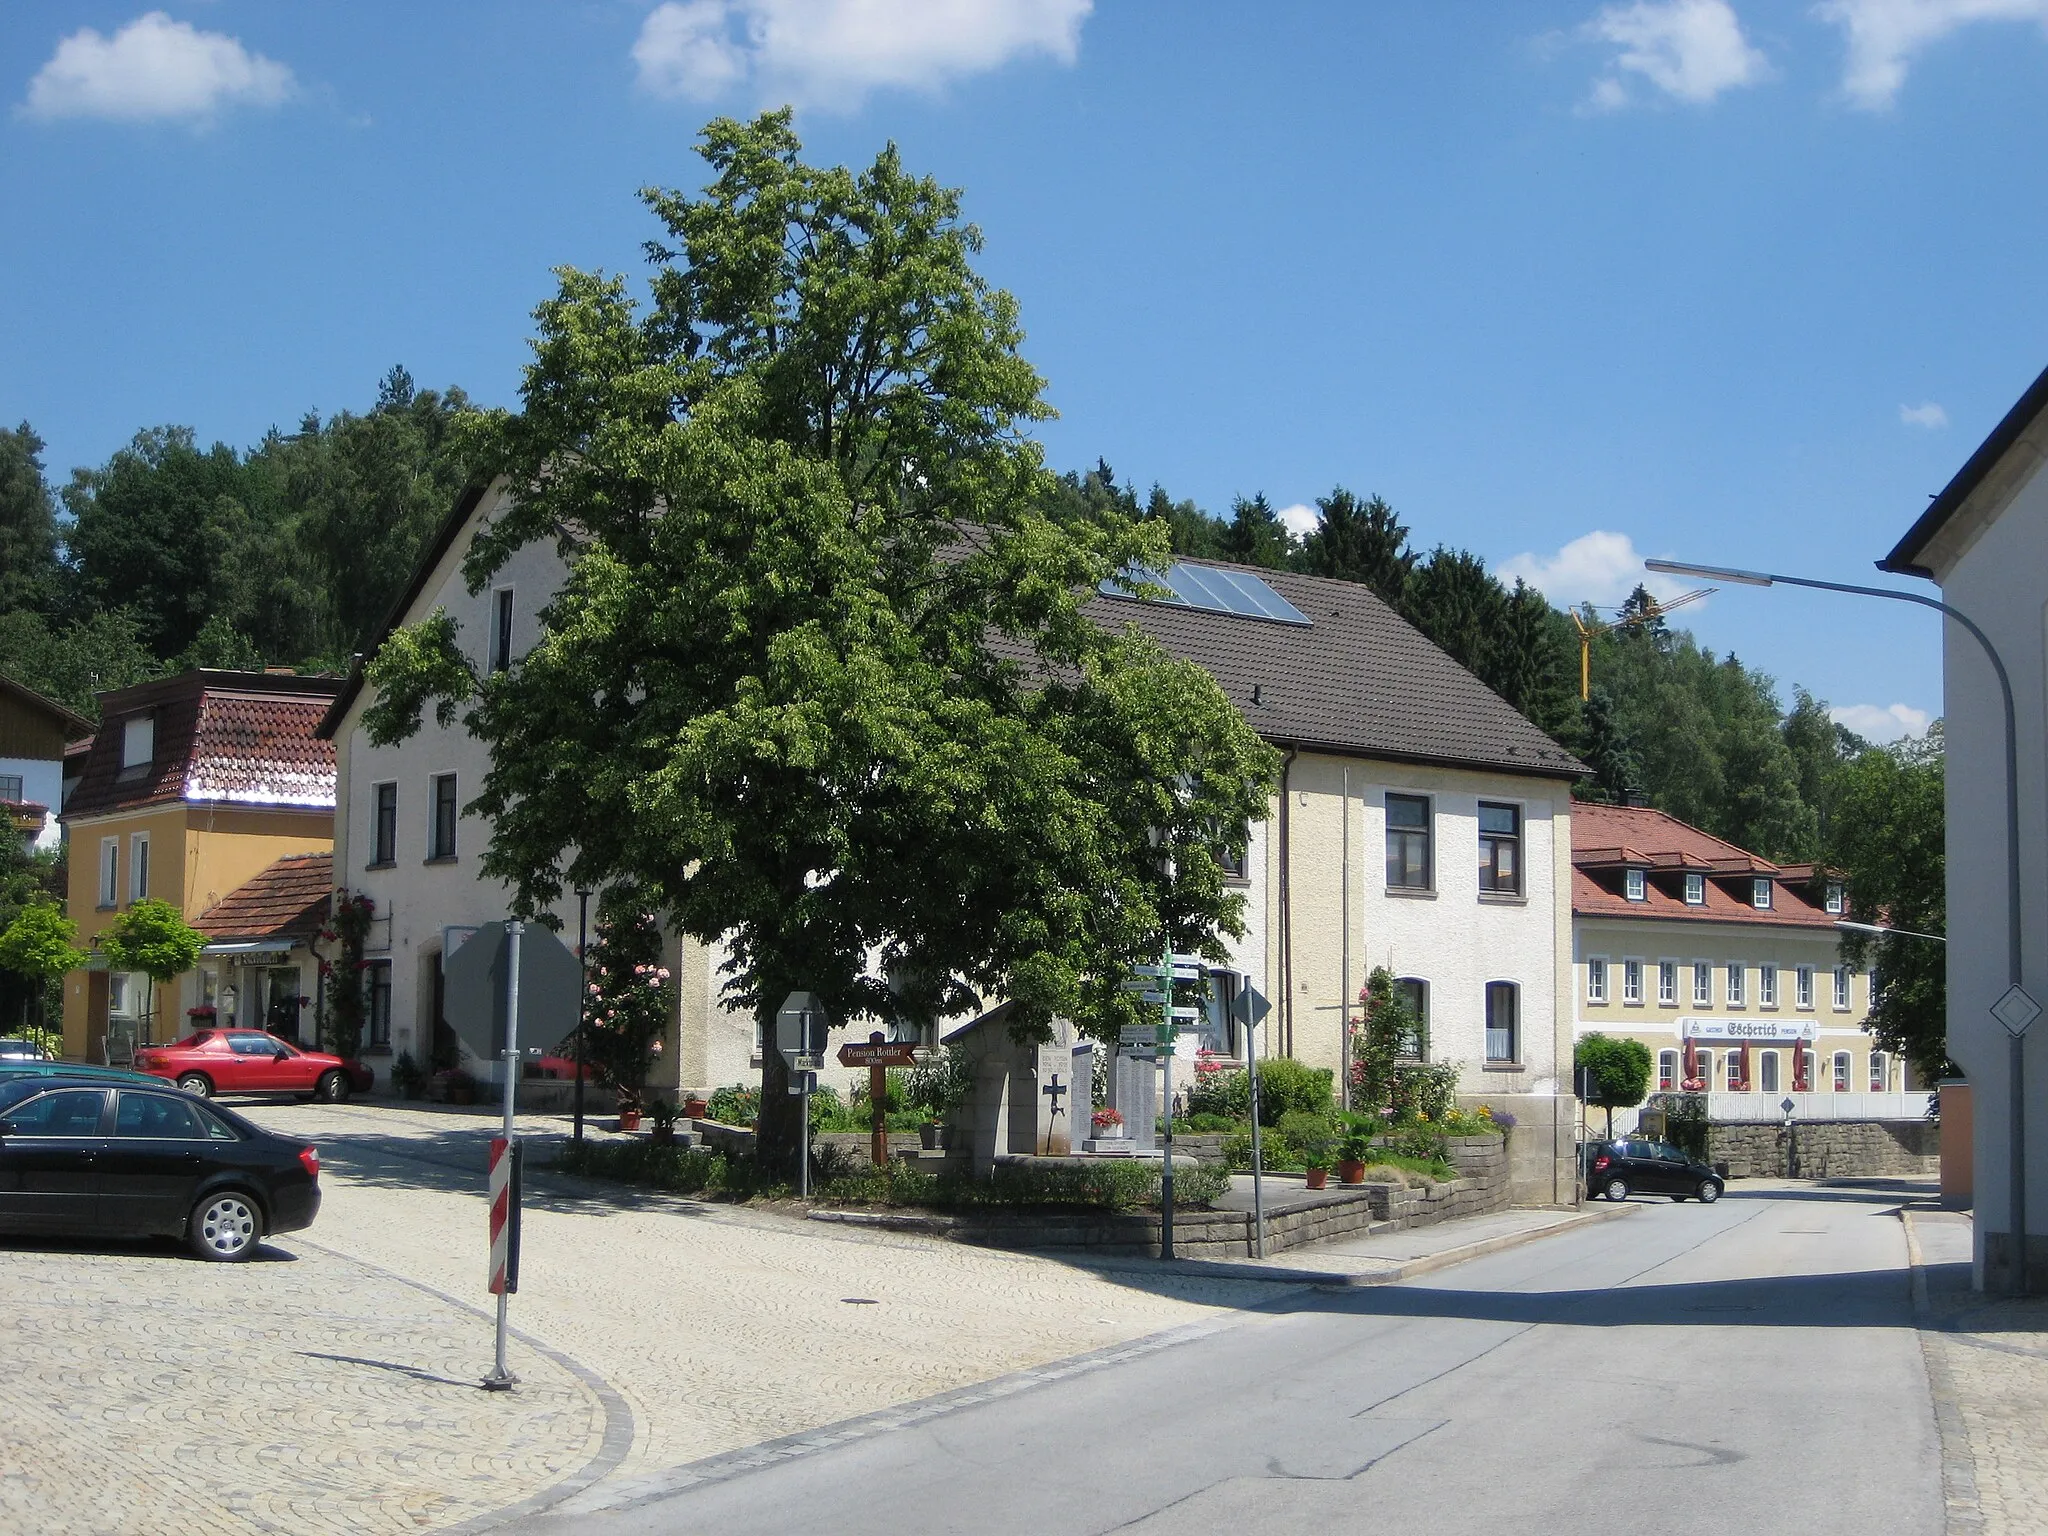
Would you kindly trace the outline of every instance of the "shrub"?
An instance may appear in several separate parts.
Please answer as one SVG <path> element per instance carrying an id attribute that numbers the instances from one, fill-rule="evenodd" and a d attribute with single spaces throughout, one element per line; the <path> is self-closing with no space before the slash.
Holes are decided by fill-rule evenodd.
<path id="1" fill-rule="evenodd" d="M 1259 1063 L 1260 1118 L 1262 1125 L 1280 1125 L 1287 1115 L 1297 1113 L 1326 1117 L 1333 1109 L 1333 1073 L 1328 1068 L 1313 1068 L 1291 1058 L 1277 1057 Z"/>
<path id="2" fill-rule="evenodd" d="M 944 1047 L 940 1055 L 909 1070 L 905 1078 L 903 1094 L 910 1107 L 924 1111 L 927 1118 L 942 1120 L 956 1112 L 970 1098 L 976 1079 L 976 1062 L 965 1046 L 955 1044 Z"/>
<path id="3" fill-rule="evenodd" d="M 1194 1083 L 1187 1093 L 1185 1104 L 1190 1116 L 1210 1116 L 1234 1122 L 1247 1119 L 1250 1112 L 1250 1075 L 1242 1068 L 1226 1065 L 1228 1058 L 1217 1058 L 1205 1053 L 1197 1058 Z"/>
<path id="4" fill-rule="evenodd" d="M 1459 1073 L 1459 1064 L 1451 1062 L 1408 1063 L 1397 1066 L 1393 1072 L 1389 1105 L 1394 1120 L 1401 1121 L 1425 1116 L 1432 1121 L 1440 1121 L 1452 1112 Z"/>
<path id="5" fill-rule="evenodd" d="M 1281 1117 L 1277 1130 L 1291 1152 L 1308 1168 L 1327 1168 L 1337 1144 L 1336 1126 L 1328 1116 L 1294 1108 Z"/>
<path id="6" fill-rule="evenodd" d="M 738 1126 L 753 1126 L 759 1119 L 760 1090 L 757 1085 L 735 1084 L 715 1089 L 707 1100 L 707 1118 L 720 1123 Z"/>
<path id="7" fill-rule="evenodd" d="M 1244 1116 L 1232 1117 L 1221 1113 L 1205 1112 L 1195 1112 L 1175 1122 L 1176 1133 L 1184 1130 L 1194 1133 L 1215 1133 L 1236 1131 L 1243 1122 Z"/>
<path id="8" fill-rule="evenodd" d="M 1447 1162 L 1448 1138 L 1442 1129 L 1432 1123 L 1417 1121 L 1397 1127 L 1388 1140 L 1392 1151 L 1401 1156 L 1428 1162 Z"/>
<path id="9" fill-rule="evenodd" d="M 1611 1037 L 1593 1032 L 1579 1039 L 1574 1054 L 1574 1068 L 1590 1070 L 1592 1077 L 1590 1103 L 1607 1109 L 1632 1107 L 1642 1103 L 1649 1088 L 1652 1062 L 1648 1047 L 1642 1041 Z"/>

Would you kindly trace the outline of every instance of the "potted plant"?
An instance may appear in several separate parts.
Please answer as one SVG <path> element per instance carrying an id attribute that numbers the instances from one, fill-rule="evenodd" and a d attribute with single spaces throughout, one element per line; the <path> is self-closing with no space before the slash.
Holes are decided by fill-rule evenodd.
<path id="1" fill-rule="evenodd" d="M 694 1094 L 685 1098 L 681 1107 L 681 1117 L 692 1121 L 708 1117 L 708 1098 Z"/>
<path id="2" fill-rule="evenodd" d="M 655 1144 L 666 1145 L 673 1143 L 677 1116 L 677 1109 L 664 1099 L 656 1098 L 648 1104 L 647 1113 L 652 1122 L 652 1139 Z"/>
<path id="3" fill-rule="evenodd" d="M 1338 1152 L 1338 1171 L 1341 1183 L 1347 1185 L 1359 1185 L 1363 1183 L 1367 1162 L 1370 1156 L 1370 1140 L 1364 1133 L 1354 1130 L 1344 1137 Z"/>
<path id="4" fill-rule="evenodd" d="M 392 1066 L 391 1077 L 393 1085 L 405 1100 L 418 1100 L 425 1091 L 427 1076 L 408 1050 L 401 1053 Z"/>
<path id="5" fill-rule="evenodd" d="M 457 1068 L 439 1074 L 445 1102 L 454 1105 L 467 1105 L 474 1103 L 476 1082 L 467 1072 Z"/>
<path id="6" fill-rule="evenodd" d="M 1287 1145 L 1301 1160 L 1306 1170 L 1306 1184 L 1309 1189 L 1318 1190 L 1326 1188 L 1327 1176 L 1336 1144 L 1335 1128 L 1327 1117 L 1303 1110 L 1294 1110 L 1282 1115 L 1276 1128 Z"/>
<path id="7" fill-rule="evenodd" d="M 1126 1133 L 1123 1116 L 1116 1108 L 1106 1106 L 1094 1111 L 1091 1117 L 1091 1125 L 1095 1139 L 1111 1139 L 1123 1137 Z"/>
<path id="8" fill-rule="evenodd" d="M 641 1128 L 643 1107 L 637 1090 L 622 1085 L 617 1089 L 618 1127 L 619 1132 L 636 1132 Z"/>

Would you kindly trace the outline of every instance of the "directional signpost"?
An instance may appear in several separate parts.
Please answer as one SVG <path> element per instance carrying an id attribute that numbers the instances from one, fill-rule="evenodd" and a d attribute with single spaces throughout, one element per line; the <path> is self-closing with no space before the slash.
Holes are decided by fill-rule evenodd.
<path id="1" fill-rule="evenodd" d="M 483 925 L 444 961 L 444 1015 L 473 1053 L 500 1061 L 504 1075 L 502 1136 L 493 1140 L 490 1159 L 490 1243 L 489 1290 L 497 1296 L 495 1366 L 483 1383 L 488 1390 L 508 1390 L 518 1382 L 507 1361 L 509 1295 L 517 1289 L 520 1219 L 518 1171 L 521 1155 L 515 1132 L 516 1090 L 524 1058 L 521 1042 L 522 1006 L 526 1012 L 526 1052 L 538 1057 L 556 1048 L 578 1025 L 582 986 L 580 962 L 545 927 L 528 932 L 526 924 L 516 920 Z"/>
<path id="2" fill-rule="evenodd" d="M 789 1069 L 789 1093 L 801 1097 L 800 1112 L 802 1144 L 799 1164 L 799 1196 L 808 1199 L 810 1148 L 809 1099 L 816 1082 L 816 1073 L 822 1068 L 830 1022 L 821 1000 L 813 992 L 794 991 L 787 996 L 778 1010 L 776 1022 L 776 1047 Z"/>
<path id="3" fill-rule="evenodd" d="M 1269 1000 L 1247 978 L 1236 1000 L 1237 1017 L 1245 1029 L 1250 1105 L 1254 1192 L 1253 1230 L 1255 1257 L 1264 1257 L 1264 1238 L 1262 1192 L 1262 1153 L 1260 1123 L 1258 1055 L 1254 1030 L 1270 1012 Z"/>
<path id="4" fill-rule="evenodd" d="M 848 1043 L 839 1048 L 838 1059 L 841 1065 L 849 1067 L 866 1066 L 869 1070 L 869 1099 L 871 1110 L 871 1150 L 875 1166 L 884 1167 L 888 1163 L 886 1123 L 887 1071 L 889 1067 L 907 1067 L 917 1064 L 911 1042 L 890 1043 L 882 1032 L 872 1032 L 867 1044 Z"/>

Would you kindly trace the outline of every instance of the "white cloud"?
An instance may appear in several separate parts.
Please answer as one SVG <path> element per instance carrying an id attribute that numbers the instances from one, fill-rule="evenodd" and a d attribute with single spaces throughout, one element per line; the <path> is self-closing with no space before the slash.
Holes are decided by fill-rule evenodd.
<path id="1" fill-rule="evenodd" d="M 1539 590 L 1555 605 L 1572 606 L 1588 602 L 1604 607 L 1620 602 L 1640 583 L 1660 599 L 1669 599 L 1685 589 L 1671 579 L 1644 572 L 1643 557 L 1627 534 L 1597 530 L 1570 541 L 1553 555 L 1520 554 L 1500 563 L 1498 570 L 1502 579 L 1511 583 L 1518 577 Z"/>
<path id="2" fill-rule="evenodd" d="M 1928 712 L 1903 703 L 1895 703 L 1888 706 L 1862 704 L 1830 708 L 1831 719 L 1873 742 L 1884 743 L 1924 734 L 1933 719 Z"/>
<path id="3" fill-rule="evenodd" d="M 1841 89 L 1852 104 L 1875 111 L 1890 107 L 1905 80 L 1910 61 L 1916 54 L 1965 25 L 1987 21 L 2036 21 L 2048 29 L 2048 0 L 1821 0 L 1815 14 L 1842 27 L 1847 34 L 1848 52 Z"/>
<path id="4" fill-rule="evenodd" d="M 1899 416 L 1901 424 L 1930 429 L 1945 429 L 1949 423 L 1945 410 L 1939 403 L 1929 401 L 1917 406 L 1910 407 L 1902 403 L 1899 408 Z"/>
<path id="5" fill-rule="evenodd" d="M 129 121 L 172 119 L 204 120 L 231 103 L 273 107 L 291 96 L 296 84 L 290 67 L 246 50 L 239 40 L 221 33 L 205 32 L 153 10 L 107 37 L 88 26 L 65 38 L 32 80 L 18 112 L 34 119 L 95 118 Z"/>
<path id="6" fill-rule="evenodd" d="M 871 90 L 890 87 L 932 89 L 956 78 L 992 70 L 1016 58 L 1040 54 L 1069 65 L 1077 55 L 1080 30 L 1094 0 L 667 0 L 647 17 L 632 51 L 641 87 L 656 95 L 705 100 L 750 83 L 765 98 L 836 108 L 853 108 Z"/>
<path id="7" fill-rule="evenodd" d="M 1616 47 L 1609 74 L 1595 81 L 1587 106 L 1594 111 L 1615 111 L 1631 102 L 1625 75 L 1639 76 L 1670 97 L 1693 104 L 1706 104 L 1727 90 L 1767 79 L 1771 69 L 1765 55 L 1749 43 L 1728 0 L 1637 0 L 1634 4 L 1609 6 L 1584 26 L 1590 36 Z"/>
<path id="8" fill-rule="evenodd" d="M 1316 530 L 1320 521 L 1320 513 L 1314 505 L 1298 503 L 1279 509 L 1276 514 L 1278 520 L 1298 538 L 1305 538 Z"/>

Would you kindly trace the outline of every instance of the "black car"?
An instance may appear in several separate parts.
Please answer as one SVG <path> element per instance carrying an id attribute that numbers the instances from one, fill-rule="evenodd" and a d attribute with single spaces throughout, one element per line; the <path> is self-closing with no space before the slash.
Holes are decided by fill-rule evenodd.
<path id="1" fill-rule="evenodd" d="M 84 1076 L 35 1076 L 0 1083 L 0 1233 L 92 1237 L 180 1236 L 203 1259 L 234 1262 L 252 1257 L 262 1237 L 311 1226 L 320 1206 L 317 1148 L 264 1130 L 232 1112 L 161 1083 L 119 1082 Z"/>
<path id="2" fill-rule="evenodd" d="M 1666 1142 L 1637 1138 L 1590 1144 L 1588 1149 L 1587 1178 L 1589 1194 L 1620 1202 L 1633 1193 L 1664 1194 L 1677 1201 L 1695 1198 L 1708 1205 L 1721 1198 L 1723 1181 L 1711 1166 L 1693 1160 L 1678 1148 Z"/>

